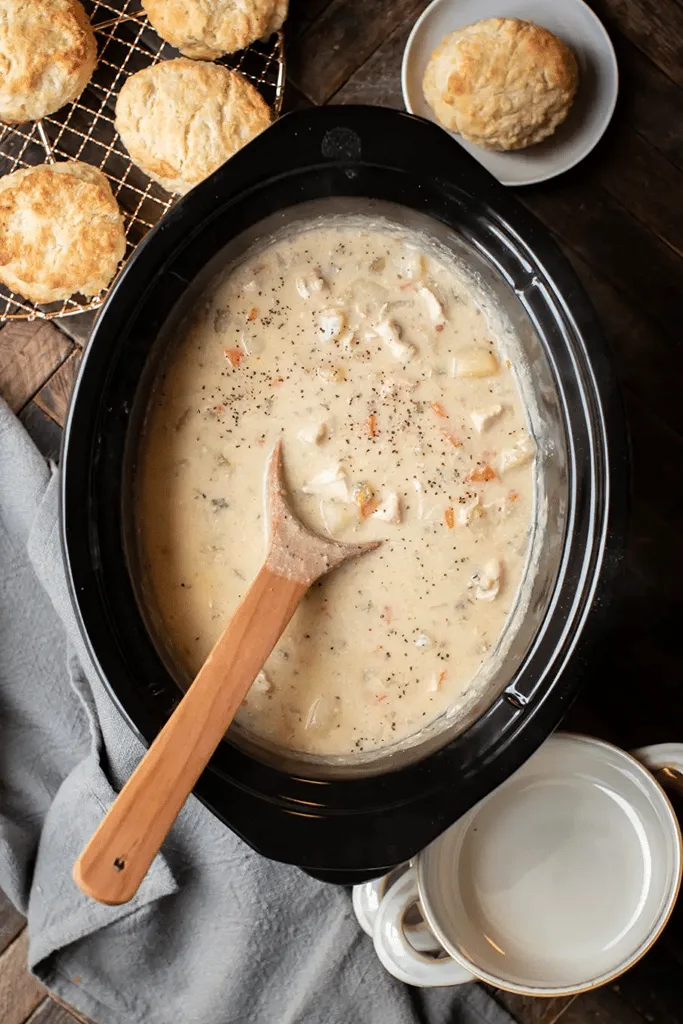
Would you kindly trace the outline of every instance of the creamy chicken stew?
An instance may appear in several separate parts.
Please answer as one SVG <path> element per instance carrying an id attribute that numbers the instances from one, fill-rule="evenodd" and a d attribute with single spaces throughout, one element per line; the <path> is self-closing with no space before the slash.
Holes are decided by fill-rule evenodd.
<path id="1" fill-rule="evenodd" d="M 414 735 L 461 701 L 501 638 L 523 576 L 534 503 L 532 479 L 534 452 L 514 367 L 507 358 L 501 322 L 455 260 L 420 236 L 363 217 L 314 223 L 253 250 L 207 290 L 165 368 L 149 411 L 139 473 L 138 526 L 146 598 L 155 608 L 167 643 L 188 677 L 197 672 L 264 558 L 263 475 L 267 454 L 282 436 L 292 506 L 308 526 L 342 540 L 383 539 L 381 547 L 329 575 L 312 588 L 244 701 L 237 720 L 243 729 L 277 747 L 323 756 L 344 755 L 381 748 Z"/>

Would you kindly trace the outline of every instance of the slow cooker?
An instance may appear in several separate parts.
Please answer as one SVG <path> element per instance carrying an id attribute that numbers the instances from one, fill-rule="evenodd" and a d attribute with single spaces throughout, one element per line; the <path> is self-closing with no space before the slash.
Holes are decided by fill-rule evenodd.
<path id="1" fill-rule="evenodd" d="M 377 211 L 409 226 L 424 226 L 484 281 L 516 330 L 533 382 L 541 472 L 544 529 L 537 546 L 532 588 L 522 625 L 485 690 L 446 730 L 433 732 L 420 744 L 335 771 L 301 760 L 269 757 L 236 736 L 223 742 L 195 789 L 197 797 L 260 854 L 296 865 L 326 881 L 355 882 L 379 875 L 412 856 L 519 767 L 556 726 L 588 673 L 591 646 L 601 630 L 621 554 L 627 514 L 628 451 L 620 399 L 605 344 L 586 295 L 549 234 L 448 135 L 427 121 L 385 108 L 328 106 L 284 116 L 171 209 L 130 258 L 101 312 L 82 363 L 65 432 L 61 496 L 63 541 L 73 601 L 88 650 L 123 717 L 146 745 L 152 741 L 182 694 L 139 602 L 131 543 L 132 491 L 141 426 L 156 371 L 180 311 L 188 308 L 213 270 L 256 239 L 316 212 Z"/>

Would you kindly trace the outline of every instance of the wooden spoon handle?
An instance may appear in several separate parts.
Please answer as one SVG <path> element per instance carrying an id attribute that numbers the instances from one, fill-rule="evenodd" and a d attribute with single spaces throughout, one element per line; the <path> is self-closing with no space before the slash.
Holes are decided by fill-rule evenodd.
<path id="1" fill-rule="evenodd" d="M 122 904 L 133 897 L 172 825 L 231 722 L 249 688 L 291 618 L 309 584 L 281 577 L 265 566 L 260 571 L 188 691 L 131 776 L 74 866 L 73 879 L 86 894 L 105 904 Z"/>

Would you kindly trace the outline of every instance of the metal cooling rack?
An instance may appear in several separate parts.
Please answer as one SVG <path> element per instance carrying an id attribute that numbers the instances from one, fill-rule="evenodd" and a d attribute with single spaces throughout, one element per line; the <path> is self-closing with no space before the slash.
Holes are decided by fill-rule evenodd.
<path id="1" fill-rule="evenodd" d="M 38 121 L 19 125 L 0 125 L 0 175 L 60 159 L 78 159 L 96 166 L 107 176 L 124 217 L 127 245 L 124 263 L 147 232 L 177 199 L 154 183 L 132 163 L 115 130 L 114 112 L 117 93 L 127 77 L 149 66 L 178 55 L 178 51 L 162 41 L 149 24 L 137 0 L 83 0 L 98 41 L 98 65 L 88 86 L 75 102 Z M 268 41 L 255 43 L 246 50 L 223 58 L 218 62 L 242 74 L 258 87 L 276 116 L 280 113 L 284 93 L 285 65 L 282 33 L 277 33 Z M 15 320 L 55 319 L 98 309 L 106 299 L 107 290 L 92 299 L 73 297 L 63 302 L 35 305 L 0 284 L 0 321 Z"/>

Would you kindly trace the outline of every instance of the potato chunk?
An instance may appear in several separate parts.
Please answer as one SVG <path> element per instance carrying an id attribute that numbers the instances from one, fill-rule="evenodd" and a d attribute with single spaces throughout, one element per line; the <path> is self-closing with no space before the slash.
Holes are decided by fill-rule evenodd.
<path id="1" fill-rule="evenodd" d="M 455 356 L 453 362 L 453 376 L 464 378 L 480 378 L 495 375 L 498 371 L 498 362 L 494 354 L 484 347 L 474 347 L 464 350 Z"/>

